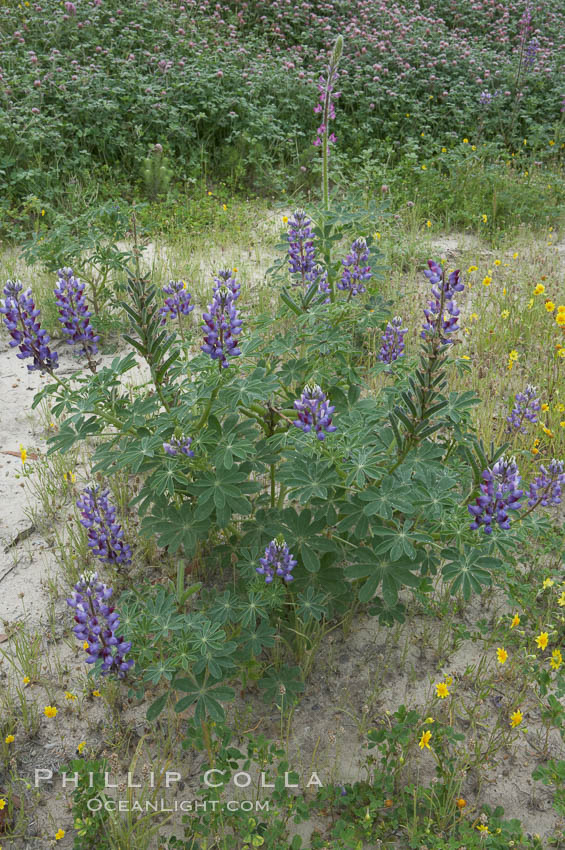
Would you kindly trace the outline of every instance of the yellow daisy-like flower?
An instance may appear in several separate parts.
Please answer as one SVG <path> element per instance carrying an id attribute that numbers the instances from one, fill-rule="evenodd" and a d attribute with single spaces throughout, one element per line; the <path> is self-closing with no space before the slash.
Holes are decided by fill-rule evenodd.
<path id="1" fill-rule="evenodd" d="M 468 269 L 468 273 L 472 273 L 478 270 L 478 267 L 475 265 L 471 265 Z"/>
<path id="2" fill-rule="evenodd" d="M 284 224 L 288 223 L 288 215 L 287 217 L 286 215 L 282 217 L 282 220 Z"/>
<path id="3" fill-rule="evenodd" d="M 501 264 L 501 260 L 497 259 L 494 261 L 494 265 L 496 266 L 500 266 Z"/>
<path id="4" fill-rule="evenodd" d="M 101 697 L 101 694 L 99 690 L 93 690 L 92 692 L 92 696 L 97 697 Z"/>
<path id="5" fill-rule="evenodd" d="M 513 255 L 513 259 L 517 259 L 518 257 L 518 252 L 514 252 Z"/>
<path id="6" fill-rule="evenodd" d="M 427 228 L 431 228 L 432 225 L 431 220 L 427 220 L 426 225 Z"/>
<path id="7" fill-rule="evenodd" d="M 553 146 L 555 145 L 555 141 L 553 140 L 549 140 L 548 144 L 550 145 L 548 146 Z"/>
<path id="8" fill-rule="evenodd" d="M 561 403 L 560 403 L 556 405 L 556 410 L 561 413 L 565 412 L 565 405 Z"/>
<path id="9" fill-rule="evenodd" d="M 208 191 L 208 196 L 212 196 L 213 192 L 212 194 L 212 191 Z"/>
<path id="10" fill-rule="evenodd" d="M 565 305 L 559 305 L 557 308 L 557 312 L 560 313 L 565 313 Z"/>
<path id="11" fill-rule="evenodd" d="M 541 411 L 545 412 L 549 410 L 549 404 L 547 403 L 543 403 L 541 406 Z"/>
<path id="12" fill-rule="evenodd" d="M 541 284 L 537 284 L 533 291 L 534 295 L 539 295 L 544 293 L 545 291 L 545 287 L 544 285 L 540 283 Z"/>
<path id="13" fill-rule="evenodd" d="M 476 151 L 477 147 L 474 145 L 471 146 L 472 151 Z"/>
<path id="14" fill-rule="evenodd" d="M 381 233 L 379 232 L 375 232 L 373 235 L 376 240 L 380 240 L 381 238 Z"/>
<path id="15" fill-rule="evenodd" d="M 487 223 L 488 219 L 488 216 L 486 214 L 482 214 L 482 219 L 483 223 Z"/>
<path id="16" fill-rule="evenodd" d="M 483 278 L 482 283 L 485 287 L 488 287 L 491 283 L 493 278 L 488 275 L 487 275 Z"/>
<path id="17" fill-rule="evenodd" d="M 1 811 L 5 808 L 6 804 L 6 800 L 2 798 L 0 798 L 0 811 Z"/>
<path id="18" fill-rule="evenodd" d="M 5 742 L 6 744 L 10 744 L 14 742 L 15 740 L 15 736 L 12 734 L 10 734 L 5 737 Z"/>
<path id="19" fill-rule="evenodd" d="M 81 741 L 78 745 L 77 747 L 77 751 L 80 755 L 81 754 L 86 746 L 86 742 L 85 741 Z"/>
<path id="20" fill-rule="evenodd" d="M 489 833 L 489 831 L 488 826 L 487 826 L 483 824 L 478 824 L 476 827 L 477 830 L 482 833 Z"/>
<path id="21" fill-rule="evenodd" d="M 561 607 L 565 607 L 565 591 L 563 591 L 557 601 L 557 604 Z"/>
<path id="22" fill-rule="evenodd" d="M 24 676 L 22 682 L 23 680 L 23 684 L 29 684 L 30 682 L 30 678 L 28 676 Z"/>
<path id="23" fill-rule="evenodd" d="M 459 810 L 461 810 L 466 807 L 467 803 L 465 799 L 463 798 L 459 798 L 456 800 L 456 804 Z"/>
<path id="24" fill-rule="evenodd" d="M 77 696 L 72 693 L 66 690 L 65 695 L 65 699 L 68 701 L 75 701 L 77 700 Z"/>
<path id="25" fill-rule="evenodd" d="M 87 641 L 84 641 L 83 644 L 83 648 L 86 652 L 89 648 L 89 645 Z"/>
<path id="26" fill-rule="evenodd" d="M 518 709 L 512 713 L 510 717 L 510 724 L 513 728 L 518 726 L 522 722 L 523 718 L 522 712 Z"/>
<path id="27" fill-rule="evenodd" d="M 427 729 L 422 735 L 418 745 L 422 749 L 426 748 L 430 749 L 429 742 L 432 737 L 432 733 Z"/>
<path id="28" fill-rule="evenodd" d="M 544 425 L 542 425 L 542 430 L 548 437 L 553 438 L 554 435 L 552 431 Z"/>
<path id="29" fill-rule="evenodd" d="M 556 323 L 561 327 L 565 326 L 565 313 L 558 313 L 555 318 Z"/>
<path id="30" fill-rule="evenodd" d="M 510 314 L 508 310 L 506 310 L 506 309 L 502 311 L 500 315 L 502 319 L 504 319 L 508 318 Z"/>
<path id="31" fill-rule="evenodd" d="M 224 202 L 224 204 L 222 204 L 222 207 L 224 211 L 227 211 L 227 206 Z"/>
<path id="32" fill-rule="evenodd" d="M 430 716 L 426 718 L 424 722 L 426 724 L 431 724 L 435 722 L 433 717 Z"/>
<path id="33" fill-rule="evenodd" d="M 446 147 L 442 147 L 441 150 L 442 154 L 443 153 L 447 152 L 447 148 Z"/>
<path id="34" fill-rule="evenodd" d="M 554 311 L 555 309 L 555 303 L 549 300 L 545 302 L 545 309 L 550 313 Z"/>
<path id="35" fill-rule="evenodd" d="M 58 841 L 63 839 L 65 835 L 65 831 L 63 829 L 59 829 L 55 835 L 55 840 Z"/>
<path id="36" fill-rule="evenodd" d="M 496 653 L 498 662 L 502 665 L 506 662 L 508 658 L 508 654 L 506 650 L 503 648 L 498 647 Z"/>
<path id="37" fill-rule="evenodd" d="M 445 682 L 441 682 L 436 685 L 436 695 L 441 699 L 447 698 L 450 694 L 448 686 Z"/>
<path id="38" fill-rule="evenodd" d="M 514 614 L 510 627 L 512 629 L 519 625 L 520 623 L 520 618 L 518 614 Z"/>
<path id="39" fill-rule="evenodd" d="M 547 632 L 543 632 L 535 638 L 537 646 L 541 649 L 545 650 L 548 644 L 548 637 L 549 637 Z"/>
<path id="40" fill-rule="evenodd" d="M 550 578 L 546 578 L 543 582 L 542 587 L 544 590 L 553 586 L 555 582 L 554 581 L 554 580 Z"/>
<path id="41" fill-rule="evenodd" d="M 463 144 L 468 144 L 469 140 L 466 138 L 463 139 Z"/>
<path id="42" fill-rule="evenodd" d="M 27 457 L 27 451 L 22 444 L 21 446 L 20 444 L 20 457 L 23 465 L 24 464 L 25 464 Z"/>
<path id="43" fill-rule="evenodd" d="M 531 310 L 533 306 L 534 302 L 534 300 L 535 299 L 531 298 L 528 303 L 527 306 L 529 310 Z"/>
<path id="44" fill-rule="evenodd" d="M 558 649 L 552 650 L 552 655 L 550 663 L 551 668 L 557 671 L 562 665 L 563 661 L 562 652 Z"/>
<path id="45" fill-rule="evenodd" d="M 58 710 L 56 707 L 52 706 L 46 706 L 44 709 L 44 715 L 49 718 L 53 718 L 57 716 Z"/>
<path id="46" fill-rule="evenodd" d="M 421 166 L 421 169 L 425 171 L 426 169 L 427 171 L 427 167 L 425 164 Z"/>

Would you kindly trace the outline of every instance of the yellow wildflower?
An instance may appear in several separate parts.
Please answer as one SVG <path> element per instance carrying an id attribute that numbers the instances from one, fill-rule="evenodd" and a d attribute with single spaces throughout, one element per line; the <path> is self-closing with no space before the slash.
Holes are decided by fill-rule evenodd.
<path id="1" fill-rule="evenodd" d="M 562 652 L 558 649 L 552 650 L 552 657 L 550 663 L 551 668 L 557 671 L 561 666 L 563 662 Z"/>
<path id="2" fill-rule="evenodd" d="M 469 140 L 466 138 L 464 138 L 463 141 L 464 144 L 468 144 Z"/>
<path id="3" fill-rule="evenodd" d="M 510 724 L 513 728 L 518 726 L 522 722 L 523 718 L 522 712 L 518 709 L 511 714 L 510 720 Z"/>
<path id="4" fill-rule="evenodd" d="M 500 266 L 501 265 L 501 261 L 498 259 L 497 258 L 494 262 L 495 267 L 496 266 Z"/>
<path id="5" fill-rule="evenodd" d="M 549 300 L 545 302 L 545 309 L 549 312 L 553 312 L 555 309 L 555 303 Z"/>
<path id="6" fill-rule="evenodd" d="M 520 618 L 518 614 L 514 614 L 510 627 L 512 629 L 519 625 L 520 623 Z"/>
<path id="7" fill-rule="evenodd" d="M 436 685 L 436 695 L 441 699 L 447 698 L 450 694 L 447 684 L 445 682 L 441 682 Z"/>
<path id="8" fill-rule="evenodd" d="M 456 801 L 457 808 L 458 806 L 459 810 L 461 810 L 466 807 L 467 803 L 465 799 L 463 798 L 458 798 Z"/>
<path id="9" fill-rule="evenodd" d="M 15 740 L 15 736 L 12 734 L 10 734 L 5 737 L 5 742 L 6 744 L 10 744 L 14 742 Z"/>
<path id="10" fill-rule="evenodd" d="M 432 225 L 431 220 L 427 220 L 426 225 L 427 228 L 431 228 Z"/>
<path id="11" fill-rule="evenodd" d="M 539 649 L 545 650 L 548 644 L 548 632 L 543 632 L 538 635 L 535 640 L 537 645 Z"/>
<path id="12" fill-rule="evenodd" d="M 58 710 L 56 707 L 52 706 L 46 706 L 44 709 L 44 715 L 49 718 L 53 718 L 57 716 Z"/>
<path id="13" fill-rule="evenodd" d="M 5 808 L 6 804 L 6 800 L 2 798 L 0 798 L 0 811 L 1 811 Z"/>
<path id="14" fill-rule="evenodd" d="M 92 692 L 92 696 L 97 697 L 101 697 L 101 694 L 99 690 L 93 690 Z"/>
<path id="15" fill-rule="evenodd" d="M 557 601 L 557 604 L 561 607 L 565 607 L 565 591 L 563 591 Z"/>
<path id="16" fill-rule="evenodd" d="M 23 465 L 24 464 L 25 464 L 27 457 L 27 451 L 22 444 L 21 446 L 20 444 L 20 457 Z"/>
<path id="17" fill-rule="evenodd" d="M 500 315 L 502 319 L 504 319 L 508 318 L 510 314 L 508 310 L 506 310 L 506 309 L 502 311 Z"/>
<path id="18" fill-rule="evenodd" d="M 488 219 L 488 216 L 486 214 L 482 214 L 482 219 L 483 223 L 487 223 Z"/>
<path id="19" fill-rule="evenodd" d="M 542 588 L 544 589 L 544 590 L 553 586 L 554 584 L 554 580 L 550 578 L 546 578 L 543 582 Z"/>
<path id="20" fill-rule="evenodd" d="M 434 723 L 434 718 L 430 716 L 426 718 L 424 722 L 426 724 L 430 724 Z"/>
<path id="21" fill-rule="evenodd" d="M 78 744 L 77 748 L 77 752 L 80 754 L 82 753 L 86 745 L 86 741 L 82 741 Z"/>
<path id="22" fill-rule="evenodd" d="M 282 220 L 284 224 L 288 223 L 288 215 L 287 217 L 286 215 L 282 217 Z"/>
<path id="23" fill-rule="evenodd" d="M 66 690 L 65 695 L 65 699 L 68 701 L 75 701 L 77 700 L 77 696 L 72 693 Z"/>
<path id="24" fill-rule="evenodd" d="M 478 824 L 476 827 L 476 829 L 482 833 L 489 833 L 489 831 L 488 826 L 487 826 L 484 824 Z"/>
<path id="25" fill-rule="evenodd" d="M 487 275 L 483 278 L 482 284 L 485 286 L 489 286 L 490 285 L 492 281 L 492 277 L 491 277 Z"/>
<path id="26" fill-rule="evenodd" d="M 427 171 L 427 167 L 425 164 L 421 166 L 421 169 L 425 171 L 426 169 Z"/>
<path id="27" fill-rule="evenodd" d="M 468 273 L 472 273 L 478 270 L 478 267 L 475 265 L 471 265 L 468 269 Z"/>
<path id="28" fill-rule="evenodd" d="M 422 735 L 418 745 L 422 749 L 426 748 L 430 749 L 429 742 L 431 740 L 432 734 L 428 729 Z"/>
<path id="29" fill-rule="evenodd" d="M 447 148 L 446 147 L 442 147 L 441 150 L 442 154 L 443 153 L 447 152 Z"/>
<path id="30" fill-rule="evenodd" d="M 508 654 L 506 650 L 503 648 L 498 647 L 496 653 L 498 662 L 502 665 L 506 662 L 508 658 Z"/>
<path id="31" fill-rule="evenodd" d="M 58 841 L 65 837 L 65 832 L 63 829 L 59 829 L 55 835 L 55 840 Z"/>
<path id="32" fill-rule="evenodd" d="M 544 293 L 545 291 L 545 287 L 544 285 L 540 283 L 541 284 L 537 284 L 533 291 L 534 295 L 539 295 Z"/>
<path id="33" fill-rule="evenodd" d="M 23 680 L 23 684 L 29 684 L 30 680 L 31 679 L 27 676 L 24 676 L 22 682 Z"/>

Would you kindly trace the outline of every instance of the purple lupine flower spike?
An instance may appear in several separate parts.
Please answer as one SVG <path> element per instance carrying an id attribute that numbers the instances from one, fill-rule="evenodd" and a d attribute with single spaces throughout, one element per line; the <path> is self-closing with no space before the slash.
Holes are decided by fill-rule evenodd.
<path id="1" fill-rule="evenodd" d="M 297 562 L 289 551 L 289 547 L 281 536 L 271 541 L 266 548 L 263 557 L 259 559 L 260 567 L 255 568 L 257 573 L 265 576 L 265 583 L 272 583 L 275 574 L 279 576 L 287 583 L 293 580 L 292 571 Z"/>
<path id="2" fill-rule="evenodd" d="M 527 421 L 533 424 L 538 423 L 538 417 L 537 415 L 541 408 L 540 400 L 537 397 L 537 388 L 531 385 L 527 385 L 524 391 L 516 394 L 514 407 L 507 419 L 506 433 L 528 433 L 524 423 Z"/>
<path id="3" fill-rule="evenodd" d="M 230 366 L 227 357 L 237 357 L 242 353 L 238 346 L 238 337 L 241 331 L 242 325 L 235 303 L 240 293 L 240 286 L 229 271 L 220 271 L 215 279 L 214 293 L 212 301 L 207 312 L 203 314 L 204 324 L 202 328 L 205 332 L 204 343 L 201 347 L 202 351 L 210 355 L 213 360 L 218 360 L 221 369 Z"/>
<path id="4" fill-rule="evenodd" d="M 561 504 L 562 487 L 565 483 L 564 463 L 553 458 L 548 467 L 540 464 L 540 473 L 530 485 L 528 504 L 531 508 L 539 506 L 546 507 L 549 505 L 557 505 Z"/>
<path id="5" fill-rule="evenodd" d="M 23 286 L 21 282 L 8 280 L 3 291 L 5 297 L 0 303 L 0 312 L 4 317 L 4 323 L 12 338 L 9 344 L 13 347 L 18 346 L 20 351 L 16 356 L 20 359 L 33 358 L 33 363 L 27 366 L 29 371 L 38 371 L 52 373 L 59 365 L 57 352 L 51 351 L 49 347 L 50 338 L 46 331 L 42 329 L 39 321 L 40 311 L 35 305 L 31 288 L 23 292 Z"/>
<path id="6" fill-rule="evenodd" d="M 122 679 L 133 665 L 133 660 L 126 660 L 126 655 L 131 649 L 131 641 L 125 641 L 117 634 L 120 624 L 119 615 L 115 608 L 107 604 L 114 591 L 98 580 L 98 574 L 94 573 L 84 573 L 74 587 L 74 593 L 67 603 L 75 612 L 74 618 L 77 625 L 72 630 L 78 640 L 82 641 L 87 654 L 86 663 L 91 665 L 101 659 L 102 663 L 101 671 L 103 675 L 113 671 Z"/>
<path id="7" fill-rule="evenodd" d="M 317 129 L 317 135 L 313 144 L 317 147 L 322 146 L 324 135 L 329 128 L 329 122 L 335 119 L 335 108 L 334 101 L 341 97 L 341 92 L 333 91 L 338 78 L 339 74 L 336 68 L 329 65 L 326 76 L 320 75 L 318 83 L 319 100 L 314 109 L 314 114 L 322 114 L 322 123 Z M 328 153 L 330 143 L 335 143 L 337 139 L 334 132 L 328 134 Z"/>
<path id="8" fill-rule="evenodd" d="M 116 509 L 108 500 L 109 489 L 101 491 L 99 486 L 92 486 L 85 489 L 76 503 L 82 514 L 81 524 L 87 529 L 88 545 L 94 556 L 107 563 L 122 564 L 126 565 L 131 563 L 131 549 L 128 543 L 123 541 L 123 531 L 121 526 L 116 520 Z"/>
<path id="9" fill-rule="evenodd" d="M 166 454 L 170 456 L 176 456 L 180 453 L 188 457 L 194 457 L 194 452 L 190 448 L 192 441 L 192 437 L 186 437 L 184 434 L 179 437 L 173 436 L 170 440 L 170 442 L 163 443 L 163 448 Z"/>
<path id="10" fill-rule="evenodd" d="M 85 283 L 75 277 L 72 268 L 62 268 L 57 271 L 58 277 L 57 284 L 54 290 L 55 299 L 60 313 L 59 320 L 62 325 L 62 329 L 67 338 L 67 342 L 72 345 L 82 344 L 82 348 L 80 353 L 88 358 L 90 363 L 92 358 L 98 351 L 99 336 L 95 332 L 90 322 L 91 313 L 88 309 L 85 297 Z"/>
<path id="11" fill-rule="evenodd" d="M 316 271 L 315 249 L 313 243 L 313 235 L 312 222 L 303 209 L 297 209 L 289 222 L 289 230 L 287 238 L 289 245 L 288 253 L 289 261 L 289 272 L 294 275 L 300 275 L 300 279 L 294 282 L 296 286 L 299 282 L 304 286 L 318 277 L 319 271 Z"/>
<path id="12" fill-rule="evenodd" d="M 485 470 L 482 474 L 484 483 L 480 485 L 481 494 L 476 500 L 474 505 L 468 505 L 468 511 L 474 518 L 470 527 L 473 531 L 483 525 L 485 534 L 491 534 L 493 530 L 492 526 L 493 522 L 497 523 L 500 529 L 508 530 L 510 526 L 509 510 L 515 511 L 521 508 L 520 500 L 524 491 L 519 488 L 521 478 L 514 458 L 501 457 L 492 468 Z"/>
<path id="13" fill-rule="evenodd" d="M 390 364 L 404 355 L 404 337 L 408 329 L 402 327 L 402 318 L 397 316 L 388 322 L 382 337 L 382 345 L 378 357 L 379 361 Z"/>
<path id="14" fill-rule="evenodd" d="M 349 291 L 349 297 L 364 293 L 366 289 L 363 283 L 372 277 L 371 267 L 366 264 L 370 254 L 365 239 L 361 237 L 353 242 L 350 252 L 342 262 L 343 267 L 343 271 L 341 279 L 337 285 L 338 289 L 345 291 Z"/>
<path id="15" fill-rule="evenodd" d="M 161 324 L 166 324 L 168 318 L 175 319 L 181 315 L 187 316 L 195 307 L 190 303 L 191 295 L 186 287 L 186 283 L 182 280 L 171 280 L 168 285 L 162 286 L 162 291 L 168 296 L 165 301 L 159 312 L 162 317 Z"/>
<path id="16" fill-rule="evenodd" d="M 433 300 L 428 303 L 428 308 L 424 309 L 425 319 L 420 337 L 425 340 L 438 336 L 443 344 L 453 343 L 449 336 L 459 331 L 458 320 L 460 312 L 455 300 L 455 293 L 463 291 L 464 286 L 460 281 L 460 270 L 455 270 L 447 276 L 445 271 L 434 261 L 428 260 L 429 269 L 424 271 L 424 273 L 432 285 Z"/>
<path id="17" fill-rule="evenodd" d="M 294 407 L 297 412 L 298 418 L 292 422 L 297 427 L 301 429 L 305 434 L 313 430 L 320 441 L 324 440 L 326 434 L 338 430 L 332 424 L 332 415 L 336 408 L 329 405 L 329 400 L 318 385 L 310 384 L 305 387 L 300 399 L 294 402 Z"/>

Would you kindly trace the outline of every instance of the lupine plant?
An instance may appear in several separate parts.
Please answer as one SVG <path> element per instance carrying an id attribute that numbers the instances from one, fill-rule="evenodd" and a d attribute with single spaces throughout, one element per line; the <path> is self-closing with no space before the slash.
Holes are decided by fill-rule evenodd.
<path id="1" fill-rule="evenodd" d="M 401 592 L 428 593 L 433 575 L 445 583 L 445 593 L 466 598 L 490 584 L 504 554 L 538 522 L 536 511 L 560 498 L 564 470 L 555 460 L 528 484 L 503 444 L 486 450 L 474 434 L 469 411 L 480 401 L 472 392 L 457 393 L 449 387 L 450 362 L 456 356 L 463 274 L 430 259 L 424 273 L 430 285 L 419 341 L 408 346 L 402 323 L 379 297 L 372 233 L 376 207 L 351 215 L 331 203 L 328 167 L 330 109 L 342 42 L 337 40 L 322 87 L 323 210 L 296 210 L 282 244 L 281 276 L 300 286 L 282 289 L 265 314 L 241 321 L 239 310 L 241 285 L 229 268 L 214 275 L 211 304 L 199 303 L 176 283 L 169 285 L 164 307 L 159 306 L 156 286 L 135 267 L 130 273 L 122 306 L 131 324 L 123 339 L 132 347 L 89 377 L 50 382 L 37 398 L 48 398 L 59 428 L 50 440 L 50 450 L 64 453 L 82 441 L 94 437 L 93 474 L 123 473 L 131 484 L 131 521 L 164 557 L 177 559 L 177 586 L 128 590 L 118 602 L 124 642 L 114 644 L 114 612 L 105 613 L 105 594 L 87 582 L 75 591 L 89 602 L 77 601 L 79 630 L 90 629 L 84 641 L 101 653 L 108 668 L 123 672 L 125 644 L 134 661 L 139 695 L 148 687 L 161 689 L 148 713 L 154 720 L 170 701 L 178 713 L 192 706 L 208 749 L 212 721 L 224 720 L 223 703 L 234 697 L 233 684 L 255 682 L 267 701 L 287 712 L 303 690 L 304 660 L 339 616 L 362 609 L 388 625 L 405 617 Z M 135 560 L 107 488 L 86 487 L 78 502 L 92 557 L 123 575 Z M 32 295 L 9 283 L 4 309 L 15 346 L 51 375 L 56 361 L 39 326 Z M 202 591 L 199 583 L 184 590 L 184 573 L 197 567 L 218 570 L 220 586 Z M 384 334 L 380 361 L 373 370 L 364 354 L 364 339 Z M 137 365 L 136 357 L 145 361 L 147 381 L 130 389 L 123 386 L 123 377 Z M 192 311 L 202 316 L 202 324 L 176 328 L 176 319 Z M 389 381 L 381 393 L 366 392 L 374 373 Z M 92 618 L 99 620 L 97 605 L 107 625 L 95 624 L 109 640 L 98 647 Z"/>

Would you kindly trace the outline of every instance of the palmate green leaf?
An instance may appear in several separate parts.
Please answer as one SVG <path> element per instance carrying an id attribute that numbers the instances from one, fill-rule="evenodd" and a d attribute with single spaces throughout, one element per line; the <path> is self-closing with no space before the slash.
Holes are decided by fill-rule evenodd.
<path id="1" fill-rule="evenodd" d="M 350 534 L 357 540 L 365 540 L 369 534 L 369 520 L 363 512 L 364 503 L 356 495 L 351 498 L 349 502 L 340 503 L 339 508 L 339 520 L 337 526 L 337 531 L 339 535 Z"/>
<path id="2" fill-rule="evenodd" d="M 235 693 L 233 689 L 222 684 L 214 684 L 213 680 L 207 679 L 203 673 L 189 678 L 175 679 L 172 684 L 173 688 L 188 695 L 181 698 L 175 705 L 175 712 L 180 713 L 196 703 L 194 719 L 199 723 L 209 718 L 217 722 L 223 722 L 225 718 L 225 713 L 221 703 L 230 701 L 234 699 Z"/>
<path id="3" fill-rule="evenodd" d="M 340 480 L 331 462 L 326 460 L 317 460 L 312 458 L 296 457 L 280 465 L 279 480 L 289 487 L 289 492 L 299 500 L 304 505 L 316 497 L 326 499 L 331 488 L 340 484 Z"/>
<path id="4" fill-rule="evenodd" d="M 275 644 L 276 630 L 271 627 L 266 621 L 262 621 L 256 629 L 247 630 L 242 633 L 239 639 L 239 644 L 247 656 L 259 657 L 264 648 L 272 648 Z"/>
<path id="5" fill-rule="evenodd" d="M 355 485 L 360 488 L 364 487 L 368 480 L 374 480 L 380 478 L 383 473 L 383 467 L 379 463 L 379 458 L 382 455 L 373 448 L 361 448 L 357 449 L 353 449 L 344 465 L 346 476 L 345 484 L 348 486 Z"/>
<path id="6" fill-rule="evenodd" d="M 263 692 L 263 698 L 266 703 L 270 703 L 281 706 L 283 710 L 298 701 L 298 696 L 305 688 L 299 667 L 287 667 L 283 666 L 280 670 L 272 670 L 262 679 L 258 682 L 258 686 Z"/>
<path id="7" fill-rule="evenodd" d="M 378 516 L 388 521 L 392 518 L 394 511 L 399 511 L 408 516 L 412 515 L 415 511 L 415 507 L 407 495 L 408 489 L 389 477 L 379 486 L 373 486 L 359 493 L 359 499 L 366 503 L 362 511 L 367 517 Z"/>
<path id="8" fill-rule="evenodd" d="M 201 474 L 197 481 L 191 484 L 187 490 L 198 500 L 195 515 L 195 520 L 203 520 L 209 517 L 215 509 L 217 522 L 220 528 L 226 527 L 229 523 L 233 513 L 245 515 L 251 513 L 251 504 L 242 492 L 256 489 L 257 485 L 249 482 L 246 474 L 235 469 L 228 470 L 220 466 L 214 470 Z"/>
<path id="9" fill-rule="evenodd" d="M 322 616 L 327 615 L 328 611 L 326 604 L 326 594 L 315 590 L 311 585 L 304 593 L 300 593 L 297 598 L 298 602 L 297 607 L 297 611 L 299 615 L 304 622 L 308 622 L 313 619 L 318 622 Z"/>
<path id="10" fill-rule="evenodd" d="M 420 577 L 413 573 L 418 567 L 418 563 L 407 559 L 394 561 L 387 557 L 379 554 L 367 547 L 361 547 L 357 553 L 357 561 L 346 568 L 344 573 L 348 579 L 359 579 L 366 578 L 365 583 L 360 587 L 358 595 L 360 601 L 367 602 L 374 596 L 382 582 L 382 594 L 388 606 L 396 605 L 399 591 L 403 585 L 417 587 L 420 583 Z"/>
<path id="11" fill-rule="evenodd" d="M 174 554 L 182 547 L 186 556 L 189 557 L 193 555 L 196 549 L 197 541 L 205 538 L 209 529 L 209 522 L 197 519 L 191 506 L 187 502 L 180 506 L 172 505 L 165 500 L 159 500 L 154 506 L 151 514 L 143 518 L 141 525 L 141 532 L 143 536 L 157 535 L 158 545 L 163 548 L 168 547 L 169 551 Z"/>
<path id="12" fill-rule="evenodd" d="M 321 533 L 326 529 L 326 521 L 322 518 L 314 518 L 309 508 L 298 512 L 291 508 L 287 508 L 282 512 L 283 532 L 288 540 L 292 540 L 292 553 L 299 555 L 305 568 L 310 572 L 317 572 L 320 568 L 320 556 L 324 553 L 339 551 L 336 542 Z"/>
<path id="13" fill-rule="evenodd" d="M 473 592 L 480 593 L 482 588 L 491 584 L 491 572 L 502 568 L 502 562 L 497 558 L 483 554 L 480 548 L 465 546 L 463 552 L 452 549 L 443 550 L 441 555 L 449 561 L 443 566 L 442 571 L 443 578 L 450 584 L 451 596 L 461 591 L 466 601 L 470 598 Z"/>

